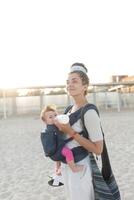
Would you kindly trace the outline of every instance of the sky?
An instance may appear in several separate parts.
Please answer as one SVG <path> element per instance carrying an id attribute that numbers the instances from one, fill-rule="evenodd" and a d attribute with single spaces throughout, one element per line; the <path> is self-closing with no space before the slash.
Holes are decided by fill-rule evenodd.
<path id="1" fill-rule="evenodd" d="M 0 3 L 0 82 L 0 88 L 7 87 L 39 86 L 52 85 L 64 85 L 66 81 L 70 66 L 75 62 L 82 62 L 88 67 L 88 73 L 91 83 L 108 82 L 111 75 L 123 74 L 134 75 L 134 11 L 133 0 L 55 0 L 1 0 Z"/>

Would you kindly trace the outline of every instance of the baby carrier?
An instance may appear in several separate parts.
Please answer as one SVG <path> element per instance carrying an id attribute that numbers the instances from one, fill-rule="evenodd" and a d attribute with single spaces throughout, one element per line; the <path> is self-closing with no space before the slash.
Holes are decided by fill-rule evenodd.
<path id="1" fill-rule="evenodd" d="M 60 161 L 64 163 L 66 163 L 66 159 L 65 158 L 61 153 L 63 147 L 74 138 L 69 138 L 67 139 L 63 138 L 63 133 L 59 131 L 57 127 L 54 125 L 48 125 L 46 130 L 45 130 L 41 132 L 41 140 L 45 154 L 46 156 L 51 158 L 54 161 Z M 73 147 L 75 148 L 71 149 L 74 157 L 74 161 L 77 162 L 78 162 L 87 156 L 88 154 L 87 150 L 80 146 L 78 147 Z M 74 113 L 70 114 L 69 119 L 70 117 L 70 125 L 72 125 L 80 118 L 81 114 L 81 109 Z M 71 107 L 70 105 L 66 110 L 65 113 L 66 114 Z M 83 131 L 79 134 L 83 135 L 84 133 Z"/>

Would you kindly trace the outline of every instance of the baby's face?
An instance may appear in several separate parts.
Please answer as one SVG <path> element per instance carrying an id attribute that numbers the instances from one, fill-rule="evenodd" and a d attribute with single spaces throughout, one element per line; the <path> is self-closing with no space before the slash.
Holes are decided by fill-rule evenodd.
<path id="1" fill-rule="evenodd" d="M 49 112 L 46 112 L 44 117 L 45 119 L 46 124 L 54 124 L 54 120 L 57 115 L 57 112 L 51 111 L 47 111 Z"/>

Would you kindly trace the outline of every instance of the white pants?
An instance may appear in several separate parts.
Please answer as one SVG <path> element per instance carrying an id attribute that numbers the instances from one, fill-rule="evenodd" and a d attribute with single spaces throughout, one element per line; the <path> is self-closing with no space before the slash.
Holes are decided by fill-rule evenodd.
<path id="1" fill-rule="evenodd" d="M 61 168 L 61 172 L 63 177 L 64 184 L 66 192 L 68 198 L 66 199 L 71 200 L 94 200 L 94 192 L 92 183 L 92 179 L 90 165 L 89 156 L 87 156 L 87 157 L 76 164 L 80 165 L 84 165 L 85 168 L 86 169 L 80 172 L 73 173 L 70 168 L 67 164 L 62 164 Z"/>

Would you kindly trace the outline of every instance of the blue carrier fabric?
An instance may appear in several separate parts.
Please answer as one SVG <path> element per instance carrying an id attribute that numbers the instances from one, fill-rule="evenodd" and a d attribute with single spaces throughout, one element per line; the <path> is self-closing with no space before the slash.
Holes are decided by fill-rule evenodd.
<path id="1" fill-rule="evenodd" d="M 41 140 L 44 151 L 46 156 L 50 157 L 53 161 L 60 161 L 64 163 L 66 163 L 66 159 L 65 158 L 61 153 L 62 149 L 65 145 L 67 143 L 71 141 L 72 139 L 73 138 L 69 138 L 67 139 L 63 138 L 63 133 L 59 131 L 57 127 L 53 125 L 47 125 L 47 129 L 41 132 Z M 88 151 L 81 146 L 77 146 L 79 147 L 73 147 L 75 148 L 71 149 L 73 153 L 75 163 L 76 162 L 78 162 L 83 159 L 87 156 L 88 156 Z M 69 115 L 70 121 L 70 125 L 73 125 L 81 116 L 81 109 L 77 111 L 76 112 Z M 79 134 L 84 135 L 84 131 L 83 131 Z M 67 111 L 68 110 L 64 111 L 67 112 Z"/>
<path id="2" fill-rule="evenodd" d="M 64 140 L 63 135 L 64 134 L 60 131 L 59 130 L 55 125 L 47 125 L 47 128 L 41 132 L 41 141 L 43 146 L 44 152 L 46 157 L 50 157 L 53 161 L 60 161 L 64 160 L 64 158 L 61 153 L 63 146 L 65 146 L 66 143 L 72 140 L 71 138 Z"/>

